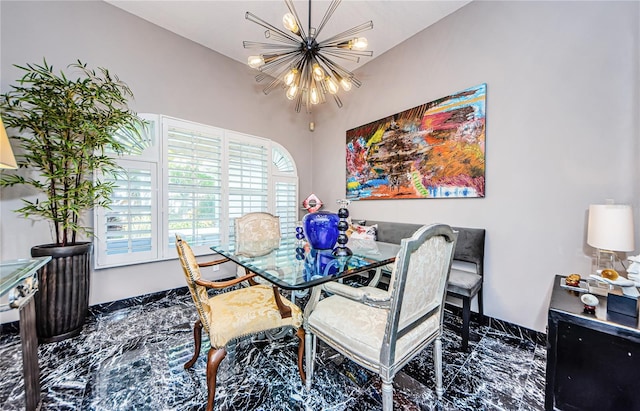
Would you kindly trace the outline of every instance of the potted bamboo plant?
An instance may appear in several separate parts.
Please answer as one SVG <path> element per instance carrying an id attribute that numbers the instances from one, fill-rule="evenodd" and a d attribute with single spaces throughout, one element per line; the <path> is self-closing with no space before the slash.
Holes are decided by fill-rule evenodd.
<path id="1" fill-rule="evenodd" d="M 44 60 L 43 64 L 15 65 L 24 75 L 0 97 L 0 110 L 2 118 L 16 144 L 18 170 L 11 174 L 3 173 L 0 177 L 0 187 L 20 185 L 29 186 L 40 194 L 35 201 L 23 199 L 23 206 L 15 211 L 25 217 L 47 220 L 51 226 L 55 243 L 34 246 L 31 251 L 32 256 L 52 255 L 52 259 L 39 273 L 39 291 L 36 295 L 36 318 L 39 341 L 44 342 L 57 341 L 80 334 L 88 311 L 92 245 L 92 228 L 82 220 L 93 207 L 109 207 L 114 183 L 102 181 L 99 176 L 114 175 L 119 169 L 113 154 L 123 153 L 125 148 L 115 135 L 119 131 L 127 131 L 138 137 L 142 122 L 128 106 L 128 99 L 134 97 L 128 86 L 104 68 L 90 69 L 80 61 L 67 67 L 67 72 L 54 73 L 54 68 Z"/>

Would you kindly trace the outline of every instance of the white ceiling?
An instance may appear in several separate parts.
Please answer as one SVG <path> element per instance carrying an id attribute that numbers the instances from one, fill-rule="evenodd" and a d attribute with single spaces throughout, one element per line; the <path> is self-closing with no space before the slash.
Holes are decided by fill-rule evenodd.
<path id="1" fill-rule="evenodd" d="M 283 0 L 241 1 L 203 0 L 197 1 L 175 0 L 104 0 L 115 6 L 242 63 L 246 63 L 248 55 L 260 53 L 255 50 L 244 49 L 242 45 L 243 40 L 258 41 L 269 41 L 263 37 L 265 29 L 245 19 L 245 12 L 249 11 L 269 23 L 277 27 L 282 28 L 282 17 L 288 10 Z M 373 29 L 360 34 L 367 38 L 369 45 L 368 50 L 374 50 L 373 59 L 470 2 L 472 0 L 449 0 L 441 1 L 429 0 L 415 1 L 367 1 L 345 0 L 338 7 L 318 38 L 322 40 L 370 20 L 373 20 Z M 317 27 L 330 2 L 326 0 L 316 0 L 311 3 L 312 11 L 312 26 Z M 302 22 L 308 22 L 308 14 L 309 2 L 296 0 L 294 4 Z M 358 64 L 340 61 L 345 68 L 352 70 L 372 59 L 365 56 Z"/>

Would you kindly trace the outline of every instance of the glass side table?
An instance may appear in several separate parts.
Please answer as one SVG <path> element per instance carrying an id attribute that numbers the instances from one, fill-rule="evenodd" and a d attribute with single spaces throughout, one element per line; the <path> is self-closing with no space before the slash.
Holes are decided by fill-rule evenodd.
<path id="1" fill-rule="evenodd" d="M 20 317 L 20 334 L 22 350 L 25 393 L 25 407 L 27 411 L 39 409 L 40 397 L 40 373 L 38 361 L 38 344 L 36 332 L 34 295 L 38 289 L 37 270 L 50 261 L 51 256 L 0 262 L 0 296 L 3 302 L 8 299 L 7 303 L 0 304 L 0 312 L 18 308 Z"/>

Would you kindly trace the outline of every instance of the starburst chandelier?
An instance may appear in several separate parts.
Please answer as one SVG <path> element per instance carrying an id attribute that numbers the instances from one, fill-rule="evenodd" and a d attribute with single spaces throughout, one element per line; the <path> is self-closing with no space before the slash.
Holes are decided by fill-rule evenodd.
<path id="1" fill-rule="evenodd" d="M 308 26 L 305 32 L 292 0 L 284 0 L 289 12 L 283 16 L 283 25 L 287 31 L 281 30 L 249 12 L 244 15 L 246 19 L 265 28 L 265 38 L 279 42 L 273 43 L 243 41 L 244 49 L 264 49 L 262 54 L 249 56 L 247 65 L 260 71 L 256 78 L 257 82 L 270 80 L 263 90 L 266 95 L 278 87 L 284 88 L 286 97 L 290 100 L 295 100 L 295 111 L 300 113 L 301 105 L 305 105 L 307 113 L 311 112 L 312 106 L 326 101 L 327 96 L 331 96 L 339 107 L 344 106 L 338 95 L 340 87 L 345 91 L 349 91 L 353 86 L 360 87 L 361 83 L 352 72 L 338 64 L 332 59 L 341 59 L 358 63 L 361 57 L 371 57 L 374 52 L 366 50 L 368 44 L 366 38 L 356 36 L 362 32 L 373 28 L 373 22 L 369 21 L 321 41 L 316 40 L 341 1 L 332 0 L 317 28 L 311 26 L 311 0 L 309 0 Z"/>

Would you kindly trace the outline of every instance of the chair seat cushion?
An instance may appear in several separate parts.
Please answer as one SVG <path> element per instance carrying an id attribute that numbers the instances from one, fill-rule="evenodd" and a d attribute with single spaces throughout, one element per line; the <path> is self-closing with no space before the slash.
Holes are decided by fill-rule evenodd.
<path id="1" fill-rule="evenodd" d="M 456 294 L 465 297 L 472 297 L 477 294 L 482 285 L 482 276 L 478 275 L 478 274 L 462 270 L 452 268 L 450 274 L 447 286 L 447 292 Z"/>
<path id="2" fill-rule="evenodd" d="M 288 318 L 282 318 L 275 301 L 273 288 L 267 285 L 256 285 L 219 294 L 209 298 L 209 304 L 211 309 L 208 313 L 210 326 L 209 335 L 212 346 L 218 348 L 226 345 L 230 340 L 268 330 L 286 326 L 298 328 L 302 325 L 302 314 L 301 309 L 286 298 L 281 297 L 282 303 L 291 308 L 292 316 Z"/>
<path id="3" fill-rule="evenodd" d="M 319 301 L 316 307 L 308 319 L 308 324 L 312 333 L 317 335 L 324 341 L 348 348 L 345 352 L 357 353 L 356 361 L 367 364 L 375 371 L 380 360 L 381 348 L 387 322 L 388 310 L 369 306 L 340 296 L 335 295 Z M 431 333 L 438 332 L 440 315 L 433 315 L 426 321 L 399 339 L 396 348 L 396 362 L 404 358 L 412 347 Z"/>

